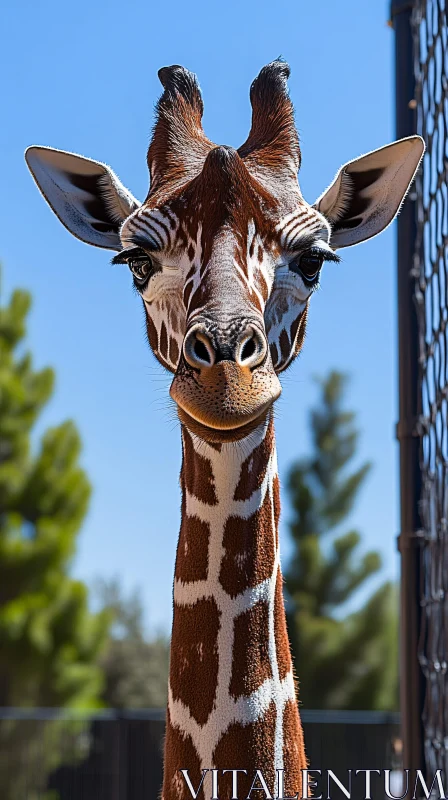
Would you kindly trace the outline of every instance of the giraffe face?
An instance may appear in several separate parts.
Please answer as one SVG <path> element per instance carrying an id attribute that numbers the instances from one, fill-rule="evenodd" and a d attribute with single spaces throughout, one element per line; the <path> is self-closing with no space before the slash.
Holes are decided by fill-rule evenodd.
<path id="1" fill-rule="evenodd" d="M 316 286 L 324 259 L 337 259 L 329 243 L 331 227 L 323 215 L 304 201 L 297 182 L 300 151 L 286 87 L 287 66 L 279 62 L 266 68 L 252 86 L 253 125 L 247 142 L 238 150 L 212 144 L 205 136 L 201 128 L 202 101 L 195 77 L 178 66 L 161 71 L 165 91 L 157 108 L 157 122 L 147 156 L 152 186 L 146 201 L 124 223 L 120 232 L 123 249 L 114 262 L 127 262 L 134 271 L 134 280 L 145 307 L 149 343 L 158 360 L 175 375 L 170 391 L 184 422 L 204 434 L 230 438 L 244 433 L 265 414 L 281 392 L 278 374 L 290 364 L 301 348 L 304 336 L 307 305 Z M 273 110 L 278 116 L 266 127 L 266 118 Z M 179 140 L 184 142 L 179 157 Z"/>
<path id="2" fill-rule="evenodd" d="M 134 283 L 144 302 L 149 343 L 158 360 L 175 375 L 170 392 L 186 420 L 232 436 L 236 429 L 245 429 L 267 411 L 281 391 L 277 374 L 290 364 L 301 348 L 309 299 L 317 284 L 323 259 L 337 259 L 329 244 L 330 226 L 323 216 L 305 202 L 296 188 L 289 199 L 290 213 L 284 214 L 286 205 L 253 178 L 237 151 L 227 147 L 214 147 L 209 151 L 200 174 L 171 196 L 164 193 L 162 202 L 152 201 L 151 197 L 126 220 L 121 229 L 122 252 L 113 260 L 128 263 L 134 273 Z"/>
<path id="3" fill-rule="evenodd" d="M 170 393 L 177 405 L 180 419 L 192 430 L 208 440 L 225 441 L 239 439 L 260 423 L 281 392 L 278 375 L 291 364 L 303 345 L 308 305 L 325 261 L 340 261 L 335 249 L 356 244 L 377 234 L 394 219 L 425 150 L 421 137 L 410 137 L 344 164 L 330 186 L 312 206 L 303 199 L 297 179 L 301 156 L 291 101 L 287 92 L 288 65 L 277 60 L 263 68 L 251 87 L 252 123 L 247 141 L 237 150 L 210 142 L 202 128 L 203 103 L 195 75 L 176 65 L 158 71 L 164 90 L 157 106 L 156 123 L 147 156 L 150 179 L 149 193 L 142 205 L 132 196 L 109 167 L 101 163 L 50 148 L 32 147 L 26 151 L 26 161 L 45 199 L 72 234 L 93 245 L 118 251 L 112 262 L 129 266 L 144 305 L 149 343 L 158 361 L 174 375 Z"/>
<path id="4" fill-rule="evenodd" d="M 218 147 L 211 151 L 201 176 L 182 193 L 158 206 L 145 203 L 126 220 L 121 230 L 122 252 L 114 259 L 115 263 L 128 263 L 134 275 L 134 284 L 143 299 L 147 315 L 148 338 L 155 355 L 163 366 L 175 374 L 183 354 L 188 363 L 189 345 L 184 346 L 185 333 L 192 327 L 205 323 L 203 347 L 198 348 L 198 363 L 232 359 L 239 345 L 249 357 L 270 353 L 273 369 L 278 373 L 287 367 L 299 351 L 302 341 L 297 335 L 310 298 L 317 287 L 323 262 L 340 260 L 329 245 L 330 227 L 325 218 L 298 195 L 291 198 L 292 212 L 283 215 L 272 195 L 259 200 L 251 178 L 237 152 L 228 147 Z M 245 332 L 251 323 L 263 334 L 264 341 Z M 248 195 L 243 208 L 238 208 L 244 194 Z"/>

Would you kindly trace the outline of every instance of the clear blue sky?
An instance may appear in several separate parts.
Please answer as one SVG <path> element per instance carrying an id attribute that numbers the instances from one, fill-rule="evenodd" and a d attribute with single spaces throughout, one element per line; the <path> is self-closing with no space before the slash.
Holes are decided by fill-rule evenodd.
<path id="1" fill-rule="evenodd" d="M 320 0 L 316 2 L 281 0 L 228 0 L 224 3 L 178 0 L 162 3 L 140 0 L 63 3 L 57 0 L 3 4 L 0 77 L 3 119 L 0 129 L 1 184 L 0 249 L 6 294 L 17 285 L 31 290 L 34 300 L 28 340 L 38 366 L 53 365 L 57 374 L 57 391 L 38 428 L 73 417 L 85 442 L 82 461 L 95 488 L 90 512 L 80 537 L 72 572 L 89 582 L 97 576 L 121 575 L 125 588 L 141 587 L 150 626 L 170 627 L 172 577 L 179 520 L 180 435 L 168 402 L 169 379 L 151 356 L 144 337 L 142 309 L 125 268 L 110 267 L 108 252 L 89 247 L 72 238 L 47 208 L 25 167 L 23 151 L 29 144 L 43 144 L 74 151 L 109 163 L 136 196 L 142 200 L 149 186 L 145 158 L 155 102 L 160 92 L 157 69 L 177 62 L 198 73 L 205 101 L 204 128 L 212 141 L 238 146 L 246 137 L 250 120 L 249 85 L 261 67 L 281 54 L 292 66 L 290 85 L 302 145 L 303 163 L 300 179 L 305 197 L 312 202 L 331 181 L 342 163 L 394 139 L 392 54 L 394 33 L 387 27 L 388 7 L 384 0 Z M 284 392 L 278 407 L 277 433 L 281 476 L 285 479 L 289 463 L 308 451 L 307 411 L 317 395 L 311 378 L 334 367 L 352 374 L 349 398 L 362 432 L 359 460 L 371 459 L 375 466 L 349 523 L 363 531 L 363 546 L 382 550 L 385 576 L 397 577 L 398 467 L 394 428 L 397 410 L 396 371 L 395 231 L 389 228 L 380 238 L 343 252 L 343 264 L 325 266 L 321 290 L 313 300 L 304 352 L 284 380 Z M 288 557 L 287 502 L 284 496 L 282 537 L 284 558 Z"/>

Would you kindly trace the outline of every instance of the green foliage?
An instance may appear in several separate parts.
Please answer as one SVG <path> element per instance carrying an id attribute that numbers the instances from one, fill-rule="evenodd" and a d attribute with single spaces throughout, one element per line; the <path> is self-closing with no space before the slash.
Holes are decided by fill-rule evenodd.
<path id="1" fill-rule="evenodd" d="M 75 425 L 69 421 L 47 431 L 35 448 L 30 447 L 33 428 L 41 411 L 51 396 L 55 378 L 51 369 L 34 370 L 30 353 L 22 349 L 31 297 L 25 291 L 15 291 L 8 303 L 0 306 L 0 706 L 61 706 L 73 708 L 94 708 L 99 706 L 103 677 L 97 660 L 106 639 L 109 621 L 106 612 L 94 616 L 89 612 L 86 586 L 69 576 L 70 562 L 75 550 L 77 533 L 88 509 L 90 485 L 78 462 L 81 444 Z M 17 798 L 19 774 L 10 771 L 1 777 L 1 798 Z M 3 756 L 8 742 L 12 746 L 20 737 L 20 723 L 3 723 L 1 732 Z M 27 758 L 33 760 L 32 747 Z"/>
<path id="2" fill-rule="evenodd" d="M 312 456 L 293 465 L 289 475 L 288 488 L 293 510 L 293 517 L 290 527 L 294 551 L 285 579 L 288 601 L 288 622 L 294 659 L 299 679 L 299 695 L 301 704 L 308 708 L 337 709 L 395 709 L 398 701 L 397 672 L 398 604 L 396 587 L 387 581 L 374 592 L 361 609 L 341 619 L 339 610 L 369 578 L 381 569 L 381 561 L 378 552 L 367 552 L 361 559 L 357 554 L 362 537 L 355 529 L 338 536 L 336 530 L 353 508 L 359 492 L 370 470 L 368 462 L 350 473 L 350 463 L 357 453 L 358 433 L 354 425 L 355 415 L 342 407 L 347 377 L 333 370 L 326 380 L 320 381 L 321 395 L 320 403 L 310 414 L 313 450 Z M 331 541 L 324 541 L 332 531 L 335 535 Z"/>
<path id="3" fill-rule="evenodd" d="M 119 584 L 115 579 L 109 582 L 103 581 L 98 584 L 97 591 L 102 605 L 111 615 L 114 621 L 111 630 L 107 648 L 101 660 L 101 665 L 105 675 L 105 686 L 103 697 L 105 704 L 117 708 L 150 708 L 165 707 L 167 700 L 167 694 L 169 659 L 169 640 L 160 634 L 152 639 L 145 636 L 142 602 L 137 592 L 126 598 Z"/>

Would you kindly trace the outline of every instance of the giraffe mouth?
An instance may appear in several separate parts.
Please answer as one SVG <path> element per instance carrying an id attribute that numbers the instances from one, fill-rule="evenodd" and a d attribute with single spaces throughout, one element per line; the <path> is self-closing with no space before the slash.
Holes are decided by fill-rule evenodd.
<path id="1" fill-rule="evenodd" d="M 281 393 L 281 386 L 277 376 L 269 364 L 254 370 L 243 368 L 231 361 L 223 361 L 214 365 L 202 374 L 185 365 L 179 366 L 170 388 L 171 398 L 176 402 L 179 418 L 190 429 L 203 438 L 216 441 L 235 441 L 244 437 L 262 423 L 267 413 Z"/>
<path id="2" fill-rule="evenodd" d="M 270 403 L 263 412 L 249 421 L 237 427 L 231 428 L 220 428 L 207 425 L 199 421 L 186 412 L 182 407 L 178 406 L 177 411 L 180 422 L 187 427 L 189 431 L 205 441 L 215 444 L 219 443 L 236 442 L 246 437 L 262 424 L 264 424 L 272 406 Z"/>

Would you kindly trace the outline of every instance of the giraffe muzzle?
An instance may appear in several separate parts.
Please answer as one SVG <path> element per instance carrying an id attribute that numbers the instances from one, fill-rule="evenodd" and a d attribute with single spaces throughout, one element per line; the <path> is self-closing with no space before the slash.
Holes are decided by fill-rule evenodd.
<path id="1" fill-rule="evenodd" d="M 205 439 L 207 431 L 222 432 L 224 441 L 230 435 L 261 422 L 281 392 L 281 386 L 273 368 L 265 334 L 255 324 L 250 323 L 236 327 L 225 335 L 215 328 L 195 323 L 186 334 L 181 359 L 170 389 L 170 395 L 177 405 L 179 414 L 183 422 L 198 431 L 198 425 L 203 427 Z"/>

